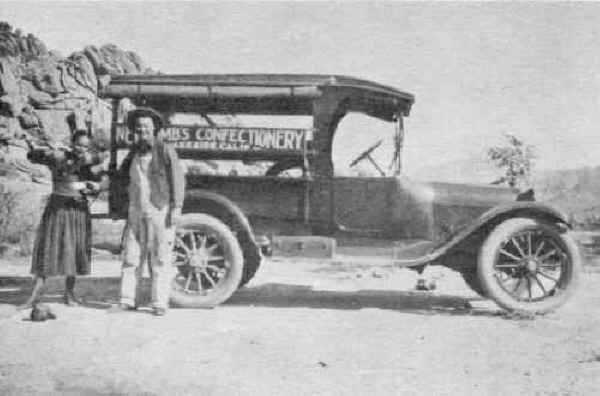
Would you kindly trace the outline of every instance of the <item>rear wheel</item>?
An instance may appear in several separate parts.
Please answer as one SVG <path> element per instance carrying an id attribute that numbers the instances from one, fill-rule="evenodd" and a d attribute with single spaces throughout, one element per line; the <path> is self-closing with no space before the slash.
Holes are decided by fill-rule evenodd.
<path id="1" fill-rule="evenodd" d="M 581 257 L 577 244 L 567 232 L 562 232 L 554 225 L 527 218 L 517 218 L 504 221 L 493 230 L 482 245 L 478 259 L 478 277 L 486 296 L 492 299 L 500 306 L 510 311 L 518 311 L 530 313 L 547 313 L 557 308 L 565 302 L 577 287 L 581 268 Z"/>
<path id="2" fill-rule="evenodd" d="M 187 214 L 183 216 L 181 225 L 178 229 L 173 251 L 174 259 L 174 264 L 177 268 L 177 272 L 173 280 L 171 300 L 175 305 L 184 307 L 205 308 L 213 307 L 227 300 L 237 288 L 242 278 L 243 262 L 243 255 L 240 245 L 232 231 L 222 222 L 217 218 L 204 214 Z"/>

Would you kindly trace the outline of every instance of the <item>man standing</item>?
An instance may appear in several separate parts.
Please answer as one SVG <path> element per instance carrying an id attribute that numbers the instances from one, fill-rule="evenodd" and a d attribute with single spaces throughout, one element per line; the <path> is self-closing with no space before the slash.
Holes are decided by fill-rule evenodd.
<path id="1" fill-rule="evenodd" d="M 175 228 L 181 216 L 181 209 L 183 202 L 185 186 L 185 178 L 177 155 L 173 147 L 163 142 L 161 132 L 163 125 L 162 117 L 151 108 L 139 108 L 129 112 L 127 116 L 127 125 L 134 137 L 132 148 L 122 164 L 118 176 L 123 184 L 122 188 L 127 187 L 129 200 L 127 222 L 124 234 L 124 249 L 119 310 L 136 309 L 136 288 L 143 271 L 143 264 L 150 254 L 150 264 L 152 280 L 152 300 L 153 314 L 161 316 L 165 314 L 168 306 L 172 275 L 172 251 L 175 235 Z"/>

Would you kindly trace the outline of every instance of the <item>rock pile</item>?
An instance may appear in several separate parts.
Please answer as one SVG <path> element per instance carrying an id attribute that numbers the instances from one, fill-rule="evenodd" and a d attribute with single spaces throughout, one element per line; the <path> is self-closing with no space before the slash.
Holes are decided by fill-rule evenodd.
<path id="1" fill-rule="evenodd" d="M 21 30 L 12 28 L 8 23 L 0 22 L 0 210 L 4 209 L 13 214 L 11 225 L 3 224 L 3 231 L 0 235 L 0 249 L 15 243 L 23 254 L 27 254 L 32 245 L 31 239 L 43 205 L 44 198 L 50 191 L 50 175 L 47 167 L 31 164 L 26 157 L 26 146 L 22 138 L 27 135 L 34 140 L 56 143 L 64 143 L 69 139 L 71 130 L 70 125 L 74 122 L 88 129 L 100 142 L 109 138 L 111 115 L 110 104 L 98 98 L 98 91 L 109 82 L 111 74 L 135 73 L 149 73 L 138 55 L 109 44 L 101 47 L 89 46 L 66 57 L 55 51 L 49 50 L 43 42 L 32 34 L 25 35 Z"/>
<path id="2" fill-rule="evenodd" d="M 0 139 L 4 141 L 18 139 L 25 134 L 38 138 L 61 141 L 68 137 L 69 130 L 66 118 L 75 112 L 79 119 L 88 124 L 93 134 L 100 138 L 107 138 L 110 121 L 110 105 L 97 97 L 98 90 L 107 84 L 110 79 L 110 74 L 137 73 L 146 73 L 150 72 L 137 54 L 123 50 L 111 44 L 100 47 L 88 46 L 66 58 L 55 51 L 48 50 L 42 41 L 30 34 L 25 35 L 18 29 L 14 29 L 6 22 L 0 22 Z"/>

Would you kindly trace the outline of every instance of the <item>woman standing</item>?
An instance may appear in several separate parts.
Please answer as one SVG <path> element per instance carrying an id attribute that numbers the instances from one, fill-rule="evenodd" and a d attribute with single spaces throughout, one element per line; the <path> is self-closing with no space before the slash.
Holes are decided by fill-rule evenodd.
<path id="1" fill-rule="evenodd" d="M 64 303 L 71 306 L 79 305 L 81 301 L 74 295 L 75 275 L 86 275 L 90 273 L 91 243 L 91 219 L 86 195 L 98 189 L 98 184 L 91 181 L 98 178 L 92 171 L 92 167 L 102 162 L 102 158 L 88 151 L 90 141 L 86 131 L 77 129 L 72 136 L 70 150 L 61 149 L 57 150 L 47 148 L 39 149 L 28 142 L 29 147 L 28 160 L 48 166 L 52 173 L 53 189 L 41 219 L 33 250 L 31 272 L 34 276 L 34 288 L 31 296 L 25 305 L 27 307 L 35 305 L 41 294 L 45 279 L 50 276 L 66 276 L 64 299 Z"/>

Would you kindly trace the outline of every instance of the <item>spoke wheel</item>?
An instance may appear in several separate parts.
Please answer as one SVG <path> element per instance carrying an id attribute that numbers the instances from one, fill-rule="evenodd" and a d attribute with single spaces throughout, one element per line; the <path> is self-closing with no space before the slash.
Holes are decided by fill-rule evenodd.
<path id="1" fill-rule="evenodd" d="M 506 220 L 494 229 L 483 244 L 478 260 L 478 276 L 486 296 L 492 299 L 499 305 L 507 310 L 534 313 L 545 313 L 553 310 L 564 303 L 576 287 L 581 266 L 581 260 L 579 250 L 576 244 L 568 233 L 562 232 L 552 225 L 524 218 Z"/>
<path id="2" fill-rule="evenodd" d="M 230 297 L 237 288 L 242 276 L 243 260 L 243 254 L 238 242 L 234 235 L 226 225 L 216 218 L 205 214 L 189 214 L 184 216 L 182 223 L 177 231 L 173 251 L 173 265 L 177 267 L 176 275 L 173 280 L 171 300 L 176 305 L 187 307 L 213 307 L 223 302 Z"/>

